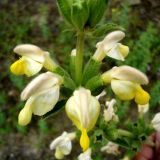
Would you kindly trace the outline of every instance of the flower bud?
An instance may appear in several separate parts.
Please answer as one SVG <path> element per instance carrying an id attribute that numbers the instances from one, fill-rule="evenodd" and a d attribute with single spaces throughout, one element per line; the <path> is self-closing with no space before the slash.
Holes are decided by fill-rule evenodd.
<path id="1" fill-rule="evenodd" d="M 57 137 L 56 139 L 52 141 L 50 145 L 50 149 L 53 150 L 55 149 L 55 157 L 58 159 L 63 159 L 65 155 L 69 155 L 71 151 L 72 147 L 72 145 L 71 141 L 76 137 L 75 133 L 71 133 L 63 132 L 61 136 Z"/>
<path id="2" fill-rule="evenodd" d="M 112 120 L 114 121 L 118 121 L 118 117 L 115 113 L 114 108 L 114 104 L 115 106 L 116 101 L 117 100 L 113 99 L 110 101 L 106 101 L 106 103 L 107 109 L 104 109 L 104 115 L 103 113 L 104 119 L 107 123 L 108 122 Z"/>
<path id="3" fill-rule="evenodd" d="M 113 154 L 116 155 L 120 154 L 119 148 L 119 144 L 118 146 L 117 144 L 112 142 L 108 142 L 108 144 L 100 149 L 102 150 L 100 151 L 105 152 L 109 154 Z"/>

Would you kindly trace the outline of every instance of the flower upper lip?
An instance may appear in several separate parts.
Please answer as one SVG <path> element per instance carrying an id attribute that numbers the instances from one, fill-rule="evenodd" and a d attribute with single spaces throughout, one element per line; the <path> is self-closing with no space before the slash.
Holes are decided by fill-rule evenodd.
<path id="1" fill-rule="evenodd" d="M 43 63 L 45 61 L 44 52 L 46 51 L 44 51 L 40 48 L 37 46 L 30 44 L 22 44 L 20 45 L 19 45 L 14 48 L 14 52 L 22 56 L 26 56 L 29 57 L 34 60 L 38 62 Z"/>
<path id="2" fill-rule="evenodd" d="M 60 82 L 62 78 L 58 75 L 51 72 L 48 72 L 44 73 L 40 75 L 31 81 L 22 92 L 21 95 L 21 99 L 24 100 L 28 99 L 31 95 L 35 94 L 35 93 L 43 91 L 45 89 L 49 89 L 49 88 L 54 86 L 55 85 L 59 84 L 59 82 Z"/>

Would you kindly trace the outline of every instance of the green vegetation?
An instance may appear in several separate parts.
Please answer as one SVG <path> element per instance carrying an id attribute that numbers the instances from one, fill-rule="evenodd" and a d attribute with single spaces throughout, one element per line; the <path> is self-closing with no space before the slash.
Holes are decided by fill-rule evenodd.
<path id="1" fill-rule="evenodd" d="M 49 134 L 50 139 L 54 138 L 54 134 L 57 133 L 57 129 L 50 129 L 55 122 L 52 120 L 44 120 L 35 118 L 33 124 L 31 124 L 31 129 L 24 127 L 20 127 L 17 123 L 17 118 L 19 110 L 23 107 L 24 104 L 19 102 L 20 96 L 19 98 L 20 93 L 30 79 L 28 78 L 14 76 L 9 70 L 9 66 L 14 60 L 13 48 L 18 44 L 25 43 L 29 43 L 48 48 L 53 57 L 55 57 L 64 64 L 64 67 L 70 67 L 66 65 L 69 59 L 67 58 L 73 48 L 72 47 L 76 43 L 72 40 L 74 35 L 59 17 L 56 5 L 54 0 L 47 3 L 41 0 L 36 2 L 32 0 L 29 0 L 24 3 L 19 1 L 11 2 L 8 0 L 1 0 L 0 5 L 0 64 L 1 62 L 0 71 L 1 71 L 0 78 L 0 136 L 0 144 L 4 145 L 3 137 L 12 133 L 26 135 L 28 131 L 34 130 L 43 136 Z M 141 13 L 135 10 L 133 6 L 123 1 L 113 0 L 108 8 L 106 15 L 103 21 L 108 21 L 117 24 L 125 30 L 127 36 L 125 42 L 131 49 L 128 57 L 124 63 L 119 62 L 115 65 L 120 65 L 124 64 L 132 66 L 144 72 L 148 75 L 150 82 L 150 86 L 146 89 L 150 92 L 151 96 L 150 106 L 153 112 L 150 116 L 154 113 L 157 112 L 160 106 L 160 38 L 157 24 L 150 19 L 140 19 Z M 126 103 L 122 103 L 118 102 L 118 106 L 125 107 L 119 111 L 119 116 L 123 117 L 128 110 Z M 95 48 L 95 38 L 91 39 L 92 43 L 85 50 L 85 57 L 90 56 L 91 48 Z M 108 64 L 103 68 L 108 68 L 114 66 L 115 62 L 105 59 Z M 103 158 L 97 154 L 96 160 L 100 160 Z M 138 4 L 138 8 L 145 7 L 141 4 Z M 59 129 L 61 132 L 63 124 L 61 124 Z M 100 39 L 101 35 L 97 38 Z"/>

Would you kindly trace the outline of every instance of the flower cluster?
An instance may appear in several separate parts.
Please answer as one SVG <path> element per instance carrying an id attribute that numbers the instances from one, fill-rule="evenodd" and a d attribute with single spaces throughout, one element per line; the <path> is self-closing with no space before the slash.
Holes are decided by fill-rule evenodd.
<path id="1" fill-rule="evenodd" d="M 66 75 L 56 71 L 58 67 L 60 70 L 60 66 L 56 64 L 54 60 L 52 60 L 49 53 L 45 51 L 34 45 L 28 44 L 25 44 L 15 47 L 14 52 L 22 57 L 11 65 L 11 72 L 17 75 L 23 75 L 32 76 L 38 73 L 44 66 L 48 71 L 39 75 L 31 81 L 21 93 L 21 100 L 26 100 L 26 104 L 19 114 L 18 119 L 19 124 L 24 126 L 30 123 L 33 114 L 35 115 L 42 116 L 51 111 L 56 105 L 60 100 L 61 95 L 60 90 L 61 87 L 66 87 Z M 73 94 L 69 97 L 65 105 L 65 109 L 68 117 L 78 129 L 81 133 L 80 140 L 80 145 L 84 153 L 81 154 L 78 159 L 91 159 L 90 139 L 87 133 L 94 128 L 98 118 L 100 114 L 101 105 L 97 97 L 93 96 L 90 88 L 85 85 L 81 84 L 76 86 L 73 90 Z M 148 79 L 143 73 L 136 69 L 132 67 L 128 66 L 118 66 L 120 67 L 115 67 L 101 74 L 99 78 L 104 89 L 106 85 L 110 84 L 113 91 L 118 98 L 122 100 L 130 100 L 134 99 L 139 107 L 139 111 L 143 112 L 148 105 L 150 97 L 148 93 L 143 89 L 141 85 L 148 84 Z M 115 31 L 108 34 L 102 41 L 97 43 L 97 49 L 92 58 L 91 56 L 92 63 L 97 63 L 101 64 L 102 61 L 106 56 L 123 61 L 129 52 L 129 48 L 125 46 L 118 42 L 123 39 L 126 35 L 121 31 Z M 76 135 L 75 133 L 70 133 L 64 132 L 61 136 L 56 139 L 51 143 L 50 148 L 51 150 L 56 149 L 55 156 L 58 159 L 62 159 L 71 152 L 72 146 L 71 140 L 75 139 Z M 118 117 L 115 112 L 114 105 L 116 102 L 114 98 L 110 102 L 106 102 L 107 107 L 104 111 L 104 119 L 107 123 L 110 121 L 118 121 Z M 107 146 L 101 148 L 103 152 L 105 149 L 107 153 L 110 153 L 111 147 L 107 147 L 115 143 L 110 142 Z M 154 127 L 157 128 L 157 116 L 152 121 Z M 71 57 L 77 57 L 76 50 L 72 50 Z M 74 77 L 70 76 L 70 80 Z M 118 150 L 116 147 L 117 152 L 118 154 Z M 89 80 L 93 78 L 91 77 Z"/>
<path id="2" fill-rule="evenodd" d="M 24 108 L 20 112 L 18 118 L 19 124 L 23 126 L 29 124 L 33 115 L 42 116 L 51 111 L 61 99 L 60 97 L 66 97 L 67 100 L 65 106 L 66 113 L 68 117 L 81 133 L 79 141 L 83 152 L 78 159 L 91 160 L 91 152 L 90 139 L 88 134 L 95 126 L 100 114 L 101 105 L 97 97 L 92 95 L 92 88 L 95 88 L 96 83 L 90 83 L 97 75 L 92 74 L 92 70 L 88 74 L 89 78 L 85 83 L 86 76 L 82 77 L 81 83 L 78 85 L 72 75 L 76 75 L 72 72 L 71 75 L 65 71 L 51 59 L 49 52 L 44 51 L 35 45 L 27 44 L 22 44 L 15 47 L 14 52 L 23 57 L 12 64 L 10 68 L 13 73 L 17 75 L 23 75 L 32 76 L 38 73 L 43 67 L 48 70 L 46 73 L 41 73 L 28 84 L 21 94 L 21 100 L 26 101 Z M 104 90 L 106 85 L 110 84 L 113 91 L 121 100 L 128 101 L 134 99 L 139 106 L 143 106 L 148 105 L 150 97 L 148 93 L 140 86 L 148 84 L 148 79 L 141 71 L 129 66 L 118 66 L 120 67 L 115 67 L 101 74 L 98 77 L 97 81 L 101 81 L 100 85 Z M 97 49 L 93 55 L 88 65 L 95 64 L 101 65 L 102 60 L 107 56 L 119 60 L 124 61 L 129 52 L 129 48 L 126 46 L 121 44 L 120 41 L 125 37 L 125 33 L 121 31 L 115 31 L 110 33 L 101 41 L 96 44 Z M 70 133 L 64 132 L 63 134 L 52 142 L 50 146 L 51 150 L 56 149 L 55 155 L 57 159 L 62 159 L 71 152 L 72 145 L 71 142 L 76 137 L 76 133 Z M 104 118 L 105 122 L 114 121 L 118 122 L 118 117 L 115 112 L 114 105 L 117 101 L 113 98 L 110 102 L 106 102 L 107 107 L 104 111 Z M 108 146 L 102 148 L 103 151 L 108 149 L 107 153 L 111 152 L 110 145 L 117 153 L 119 152 L 117 146 L 113 145 L 115 143 L 109 143 Z M 72 89 L 72 94 L 68 96 L 60 92 L 61 88 Z M 71 55 L 72 59 L 78 57 L 78 50 L 73 50 Z M 75 63 L 71 71 L 75 70 L 76 61 L 71 61 Z M 151 122 L 155 123 L 157 117 Z M 84 72 L 88 72 L 86 68 Z"/>

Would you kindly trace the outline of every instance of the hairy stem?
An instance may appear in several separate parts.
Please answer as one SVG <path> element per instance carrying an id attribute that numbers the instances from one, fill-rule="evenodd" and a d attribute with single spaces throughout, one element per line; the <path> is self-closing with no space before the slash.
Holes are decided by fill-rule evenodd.
<path id="1" fill-rule="evenodd" d="M 85 33 L 82 32 L 78 33 L 77 38 L 77 40 L 76 53 L 76 57 L 75 64 L 76 62 L 75 67 L 75 72 L 76 70 L 75 76 L 76 82 L 79 86 L 80 85 L 82 77 L 83 60 L 83 56 L 84 44 L 84 34 Z"/>

